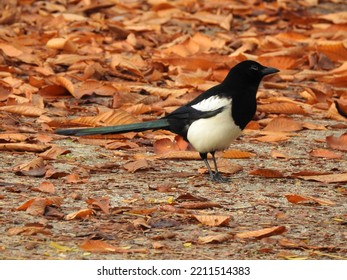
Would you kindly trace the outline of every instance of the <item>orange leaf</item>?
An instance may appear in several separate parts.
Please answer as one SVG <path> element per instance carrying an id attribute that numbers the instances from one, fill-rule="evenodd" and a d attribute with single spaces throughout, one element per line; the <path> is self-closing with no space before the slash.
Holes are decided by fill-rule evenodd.
<path id="1" fill-rule="evenodd" d="M 71 213 L 67 215 L 66 214 L 65 220 L 82 219 L 87 218 L 94 214 L 94 211 L 91 209 L 81 209 L 81 210 Z"/>
<path id="2" fill-rule="evenodd" d="M 298 131 L 302 129 L 302 125 L 298 122 L 293 119 L 284 117 L 277 117 L 273 119 L 272 119 L 264 129 L 266 131 L 276 131 L 283 132 Z"/>
<path id="3" fill-rule="evenodd" d="M 128 164 L 123 165 L 123 169 L 124 168 L 128 171 L 132 173 L 136 172 L 137 170 L 144 169 L 148 169 L 149 167 L 148 161 L 145 159 L 139 159 L 139 160 L 132 162 L 126 163 Z"/>
<path id="4" fill-rule="evenodd" d="M 250 158 L 256 156 L 256 154 L 250 152 L 238 150 L 227 150 L 223 152 L 222 156 L 223 158 L 234 159 Z"/>
<path id="5" fill-rule="evenodd" d="M 17 114 L 25 116 L 37 117 L 40 116 L 46 112 L 46 110 L 32 105 L 19 104 L 21 105 L 14 105 L 4 106 L 0 107 L 0 110 L 2 111 L 11 112 L 9 113 Z"/>
<path id="6" fill-rule="evenodd" d="M 0 144 L 0 151 L 2 150 L 6 151 L 10 151 L 29 152 L 42 152 L 50 148 L 50 146 L 38 144 L 17 143 L 16 143 L 7 143 L 3 144 Z"/>
<path id="7" fill-rule="evenodd" d="M 198 238 L 199 242 L 199 243 L 203 244 L 214 243 L 219 243 L 230 240 L 232 237 L 232 235 L 227 233 L 222 233 L 220 234 L 214 235 L 210 235 Z"/>
<path id="8" fill-rule="evenodd" d="M 339 150 L 343 151 L 347 151 L 347 133 L 344 134 L 343 133 L 340 137 L 330 136 L 326 137 L 326 139 L 327 143 L 330 148 Z"/>
<path id="9" fill-rule="evenodd" d="M 104 253 L 147 253 L 147 249 L 128 249 L 111 245 L 101 240 L 85 240 L 80 246 L 80 248 L 84 250 L 89 252 Z"/>
<path id="10" fill-rule="evenodd" d="M 306 113 L 303 108 L 295 104 L 287 102 L 275 102 L 273 103 L 265 104 L 261 104 L 257 106 L 259 112 L 271 113 L 282 114 L 296 114 L 305 115 Z"/>
<path id="11" fill-rule="evenodd" d="M 223 225 L 224 226 L 228 225 L 231 218 L 231 216 L 217 215 L 193 215 L 194 218 L 198 220 L 201 224 L 209 226 L 219 226 Z"/>
<path id="12" fill-rule="evenodd" d="M 121 110 L 110 110 L 106 112 L 93 117 L 82 117 L 74 119 L 71 122 L 75 124 L 78 124 L 86 126 L 98 126 L 115 125 L 128 124 L 132 123 L 139 122 L 139 120 L 130 114 L 125 111 Z"/>
<path id="13" fill-rule="evenodd" d="M 167 138 L 163 138 L 158 140 L 153 143 L 154 152 L 157 154 L 163 154 L 171 151 L 175 151 L 179 150 L 178 144 L 174 142 Z"/>
<path id="14" fill-rule="evenodd" d="M 57 159 L 60 155 L 64 155 L 71 152 L 70 151 L 70 150 L 57 146 L 54 146 L 39 155 L 41 157 L 44 159 Z"/>
<path id="15" fill-rule="evenodd" d="M 305 180 L 322 182 L 325 183 L 336 183 L 347 182 L 347 173 L 342 173 L 338 174 L 325 174 L 321 175 L 305 176 L 297 176 L 300 178 Z"/>
<path id="16" fill-rule="evenodd" d="M 262 230 L 249 231 L 241 233 L 237 233 L 236 236 L 236 237 L 241 238 L 255 238 L 259 239 L 275 235 L 278 235 L 284 233 L 286 230 L 285 226 L 275 226 L 275 227 L 260 229 Z"/>
<path id="17" fill-rule="evenodd" d="M 253 139 L 260 142 L 271 142 L 269 143 L 276 142 L 285 141 L 289 139 L 289 137 L 287 135 L 283 134 L 271 134 L 262 136 L 258 137 Z"/>
<path id="18" fill-rule="evenodd" d="M 108 197 L 103 197 L 99 198 L 88 198 L 86 201 L 88 204 L 94 207 L 95 206 L 101 209 L 104 213 L 109 214 L 109 210 L 110 204 L 109 206 L 110 201 Z"/>
<path id="19" fill-rule="evenodd" d="M 55 188 L 53 184 L 53 183 L 46 181 L 42 182 L 41 182 L 38 188 L 34 189 L 33 187 L 33 190 L 37 190 L 43 192 L 49 193 L 53 193 L 55 192 Z"/>
<path id="20" fill-rule="evenodd" d="M 332 60 L 335 61 L 346 61 L 347 59 L 347 45 L 346 41 L 318 41 L 318 45 L 317 47 L 318 51 L 322 52 Z"/>
<path id="21" fill-rule="evenodd" d="M 339 159 L 343 156 L 339 153 L 336 153 L 336 152 L 325 149 L 315 149 L 310 152 L 310 155 L 314 157 L 328 158 L 333 159 Z"/>
<path id="22" fill-rule="evenodd" d="M 249 172 L 250 175 L 260 176 L 268 178 L 283 178 L 284 176 L 281 171 L 270 169 L 257 169 Z"/>
<path id="23" fill-rule="evenodd" d="M 285 195 L 288 201 L 292 203 L 297 204 L 303 202 L 313 202 L 317 203 L 321 205 L 326 205 L 330 206 L 335 205 L 335 203 L 331 201 L 327 200 L 324 200 L 316 198 L 309 196 L 303 196 L 295 194 L 287 194 L 289 195 Z"/>

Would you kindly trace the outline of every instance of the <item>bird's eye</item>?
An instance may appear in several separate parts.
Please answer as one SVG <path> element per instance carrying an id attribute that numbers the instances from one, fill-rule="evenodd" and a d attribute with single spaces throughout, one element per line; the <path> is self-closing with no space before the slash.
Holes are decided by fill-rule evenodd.
<path id="1" fill-rule="evenodd" d="M 250 70 L 254 71 L 258 71 L 259 69 L 258 65 L 251 65 L 250 68 Z"/>

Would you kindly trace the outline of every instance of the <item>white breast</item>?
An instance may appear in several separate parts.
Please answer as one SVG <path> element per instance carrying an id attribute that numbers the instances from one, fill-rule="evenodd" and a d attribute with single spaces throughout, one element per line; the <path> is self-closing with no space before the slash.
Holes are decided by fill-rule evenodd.
<path id="1" fill-rule="evenodd" d="M 218 150 L 222 150 L 228 148 L 233 140 L 234 140 L 240 135 L 242 131 L 234 122 L 232 118 L 231 111 L 231 106 L 230 101 L 223 111 L 215 116 L 210 118 L 200 119 L 192 123 L 188 130 L 187 139 L 197 151 L 201 153 L 205 153 Z"/>

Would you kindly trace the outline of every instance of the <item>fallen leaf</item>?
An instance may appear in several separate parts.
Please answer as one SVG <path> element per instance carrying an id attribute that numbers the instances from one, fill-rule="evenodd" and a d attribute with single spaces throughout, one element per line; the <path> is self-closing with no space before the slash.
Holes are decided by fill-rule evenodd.
<path id="1" fill-rule="evenodd" d="M 40 183 L 39 187 L 35 188 L 32 188 L 32 190 L 36 190 L 42 192 L 49 193 L 53 193 L 55 192 L 55 188 L 53 183 L 46 181 L 44 181 Z"/>
<path id="2" fill-rule="evenodd" d="M 88 198 L 86 201 L 87 204 L 91 205 L 94 209 L 97 208 L 101 209 L 105 214 L 109 214 L 109 209 L 110 207 L 109 202 L 110 204 L 110 199 L 107 197 L 102 197 L 98 198 Z"/>
<path id="3" fill-rule="evenodd" d="M 127 170 L 129 172 L 133 173 L 139 170 L 144 170 L 149 168 L 149 165 L 147 160 L 145 159 L 141 159 L 136 161 L 135 161 L 127 163 L 128 164 L 123 165 L 123 168 Z"/>
<path id="4" fill-rule="evenodd" d="M 291 118 L 285 117 L 277 117 L 273 119 L 272 119 L 264 129 L 266 131 L 270 131 L 289 132 L 302 130 L 303 127 L 302 126 L 299 122 Z"/>
<path id="5" fill-rule="evenodd" d="M 233 159 L 237 159 L 250 158 L 256 156 L 256 154 L 254 153 L 249 152 L 245 151 L 237 150 L 227 150 L 223 152 L 222 157 L 224 158 Z"/>
<path id="6" fill-rule="evenodd" d="M 329 147 L 333 149 L 344 151 L 347 151 L 347 133 L 345 133 L 338 137 L 332 136 L 330 136 L 326 137 L 326 141 Z"/>
<path id="7" fill-rule="evenodd" d="M 228 225 L 231 218 L 231 216 L 219 215 L 193 215 L 194 218 L 198 220 L 201 224 L 209 226 L 224 226 Z"/>
<path id="8" fill-rule="evenodd" d="M 143 254 L 147 253 L 147 249 L 133 249 L 121 247 L 114 246 L 105 242 L 101 240 L 86 240 L 79 246 L 82 250 L 90 252 L 101 253 L 143 253 Z"/>
<path id="9" fill-rule="evenodd" d="M 233 237 L 231 234 L 227 233 L 222 233 L 220 234 L 214 235 L 210 235 L 198 238 L 199 243 L 203 244 L 214 243 L 221 243 L 229 240 L 233 238 Z"/>
<path id="10" fill-rule="evenodd" d="M 259 239 L 272 236 L 275 235 L 279 235 L 285 232 L 286 230 L 285 226 L 273 226 L 275 227 L 261 229 L 261 230 L 250 231 L 239 233 L 238 232 L 235 236 L 239 238 L 245 239 L 250 238 L 255 238 Z"/>
<path id="11" fill-rule="evenodd" d="M 249 172 L 250 175 L 261 176 L 261 177 L 272 178 L 282 178 L 284 177 L 283 173 L 277 170 L 269 169 L 257 169 Z"/>
<path id="12" fill-rule="evenodd" d="M 316 157 L 325 158 L 334 159 L 338 159 L 342 158 L 342 154 L 338 153 L 335 152 L 330 150 L 324 149 L 315 149 L 310 152 L 310 154 L 311 156 Z"/>
<path id="13" fill-rule="evenodd" d="M 288 201 L 292 203 L 296 204 L 304 202 L 308 202 L 313 203 L 311 202 L 317 203 L 321 205 L 333 206 L 335 203 L 331 201 L 327 200 L 324 200 L 316 198 L 309 196 L 303 196 L 295 194 L 287 194 L 289 195 L 285 195 Z"/>
<path id="14" fill-rule="evenodd" d="M 90 209 L 82 209 L 80 210 L 66 215 L 65 220 L 82 219 L 88 218 L 93 215 L 95 214 L 94 210 Z"/>
<path id="15" fill-rule="evenodd" d="M 296 176 L 299 178 L 305 180 L 312 181 L 316 181 L 324 183 L 338 183 L 347 182 L 347 173 L 340 173 L 338 174 L 325 174 L 321 175 L 303 176 Z"/>

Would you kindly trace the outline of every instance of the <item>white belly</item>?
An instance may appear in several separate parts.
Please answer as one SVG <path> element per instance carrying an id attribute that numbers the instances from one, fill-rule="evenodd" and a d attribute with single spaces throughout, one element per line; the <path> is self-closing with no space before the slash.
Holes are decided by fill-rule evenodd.
<path id="1" fill-rule="evenodd" d="M 228 148 L 233 140 L 234 140 L 240 135 L 242 131 L 234 122 L 231 115 L 231 105 L 227 109 L 213 117 L 212 118 L 200 119 L 191 124 L 188 131 L 187 138 L 188 140 L 197 151 L 201 153 L 205 153 L 218 150 L 222 150 Z"/>

